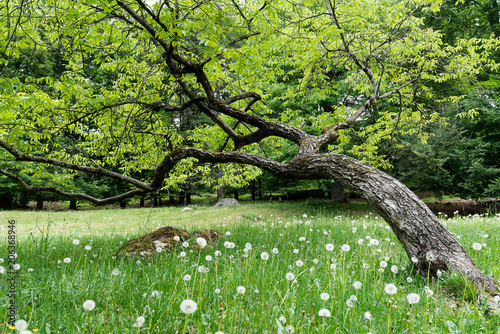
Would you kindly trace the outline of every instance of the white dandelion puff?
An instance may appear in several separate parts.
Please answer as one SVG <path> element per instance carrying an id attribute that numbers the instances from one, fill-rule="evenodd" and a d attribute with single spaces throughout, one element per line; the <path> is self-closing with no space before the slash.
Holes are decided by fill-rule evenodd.
<path id="1" fill-rule="evenodd" d="M 84 310 L 88 311 L 92 311 L 95 307 L 95 302 L 92 300 L 86 300 L 83 304 L 83 306 Z"/>
<path id="2" fill-rule="evenodd" d="M 331 316 L 331 312 L 327 309 L 321 309 L 318 313 L 319 316 L 322 317 L 329 317 Z"/>
<path id="3" fill-rule="evenodd" d="M 397 290 L 398 290 L 396 286 L 395 285 L 391 283 L 392 284 L 387 284 L 384 289 L 384 291 L 388 294 L 392 295 L 396 294 Z"/>
<path id="4" fill-rule="evenodd" d="M 23 331 L 27 329 L 28 325 L 26 321 L 24 320 L 19 320 L 15 322 L 15 329 L 17 329 L 19 331 Z"/>
<path id="5" fill-rule="evenodd" d="M 201 248 L 203 248 L 207 246 L 207 242 L 205 238 L 200 237 L 196 239 L 196 241 L 200 247 Z"/>
<path id="6" fill-rule="evenodd" d="M 419 302 L 420 298 L 421 297 L 417 294 L 415 293 L 411 293 L 407 295 L 407 299 L 410 304 L 415 304 Z"/>
<path id="7" fill-rule="evenodd" d="M 139 328 L 137 327 L 142 327 L 145 321 L 145 318 L 143 316 L 139 316 L 136 320 L 134 324 L 132 324 L 132 327 Z"/>
<path id="8" fill-rule="evenodd" d="M 197 309 L 197 304 L 195 301 L 188 299 L 184 300 L 183 300 L 180 305 L 180 309 L 183 313 L 188 314 L 194 313 Z"/>

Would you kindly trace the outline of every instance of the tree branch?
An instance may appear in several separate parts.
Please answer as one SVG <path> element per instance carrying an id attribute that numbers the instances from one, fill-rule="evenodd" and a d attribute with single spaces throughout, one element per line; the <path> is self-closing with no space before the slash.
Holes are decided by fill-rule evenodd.
<path id="1" fill-rule="evenodd" d="M 76 199 L 80 199 L 88 201 L 96 205 L 102 205 L 109 204 L 129 198 L 145 192 L 141 189 L 135 189 L 119 195 L 102 199 L 98 199 L 92 196 L 86 194 L 80 193 L 67 192 L 55 187 L 41 186 L 30 186 L 23 180 L 18 176 L 10 173 L 5 170 L 0 169 L 0 173 L 14 180 L 20 184 L 24 189 L 30 192 L 52 192 L 68 198 Z"/>
<path id="2" fill-rule="evenodd" d="M 22 154 L 16 150 L 11 146 L 4 141 L 0 140 L 0 147 L 2 147 L 12 155 L 18 161 L 34 162 L 47 164 L 73 170 L 89 173 L 103 175 L 124 181 L 133 185 L 143 190 L 148 191 L 153 191 L 150 185 L 131 177 L 111 171 L 101 167 L 94 168 L 65 162 L 49 158 Z"/>

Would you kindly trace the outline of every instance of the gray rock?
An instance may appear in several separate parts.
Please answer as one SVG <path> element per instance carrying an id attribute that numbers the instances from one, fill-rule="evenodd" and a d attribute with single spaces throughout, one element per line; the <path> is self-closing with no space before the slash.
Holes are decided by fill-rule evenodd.
<path id="1" fill-rule="evenodd" d="M 223 199 L 214 205 L 214 207 L 226 207 L 231 206 L 240 205 L 238 201 L 235 199 L 230 198 L 227 198 Z"/>

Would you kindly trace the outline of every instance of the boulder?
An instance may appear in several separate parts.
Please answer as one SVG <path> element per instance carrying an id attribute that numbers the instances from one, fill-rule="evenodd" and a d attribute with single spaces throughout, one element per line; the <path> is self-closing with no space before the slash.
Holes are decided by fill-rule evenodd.
<path id="1" fill-rule="evenodd" d="M 156 252 L 157 254 L 160 247 L 162 251 L 168 251 L 184 242 L 194 238 L 202 237 L 206 239 L 208 243 L 214 244 L 223 234 L 215 230 L 197 231 L 190 233 L 183 229 L 177 228 L 170 226 L 166 226 L 157 230 L 136 238 L 130 240 L 123 245 L 115 254 L 116 257 L 123 255 L 128 256 L 137 256 L 146 257 L 153 256 Z M 200 248 L 194 240 L 188 244 L 190 244 L 189 248 Z"/>
<path id="2" fill-rule="evenodd" d="M 219 201 L 219 202 L 214 205 L 214 207 L 226 207 L 240 205 L 238 201 L 235 199 L 230 198 L 226 198 Z"/>

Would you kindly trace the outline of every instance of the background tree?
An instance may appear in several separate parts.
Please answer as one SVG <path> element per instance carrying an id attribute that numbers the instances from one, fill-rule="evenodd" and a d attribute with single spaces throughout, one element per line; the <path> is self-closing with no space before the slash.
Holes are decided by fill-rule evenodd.
<path id="1" fill-rule="evenodd" d="M 387 221 L 421 274 L 435 276 L 438 270 L 464 272 L 485 291 L 497 293 L 498 282 L 480 271 L 468 254 L 425 205 L 402 183 L 375 168 L 341 153 L 346 152 L 375 163 L 377 146 L 382 139 L 395 133 L 413 134 L 416 127 L 437 121 L 437 115 L 419 103 L 423 97 L 432 97 L 432 88 L 425 82 L 449 80 L 476 74 L 486 67 L 499 68 L 488 56 L 500 43 L 495 39 L 458 41 L 454 46 L 443 44 L 439 33 L 425 27 L 421 13 L 439 11 L 439 2 L 429 1 L 373 2 L 368 8 L 365 1 L 333 2 L 255 2 L 240 4 L 233 2 L 156 2 L 150 5 L 142 1 L 98 1 L 21 3 L 4 8 L 2 30 L 4 62 L 17 57 L 20 49 L 28 46 L 42 49 L 62 47 L 67 70 L 58 78 L 17 77 L 5 81 L 2 92 L 0 143 L 3 158 L 16 162 L 16 168 L 0 170 L 2 174 L 20 181 L 31 165 L 52 166 L 116 178 L 128 184 L 130 190 L 120 195 L 99 199 L 84 193 L 74 193 L 51 186 L 24 186 L 29 189 L 47 191 L 100 204 L 110 203 L 146 193 L 156 194 L 171 182 L 205 170 L 209 164 L 236 164 L 234 178 L 253 172 L 257 166 L 280 177 L 299 179 L 333 179 L 365 199 Z M 302 124 L 299 109 L 276 114 L 260 101 L 266 97 L 264 88 L 290 65 L 301 73 L 301 84 L 319 92 L 329 79 L 326 74 L 332 70 L 345 72 L 341 82 L 353 92 L 344 98 L 350 103 L 316 115 L 313 120 L 322 133 L 310 133 Z M 211 121 L 195 127 L 190 147 L 175 125 L 177 115 L 192 106 Z M 295 151 L 290 161 L 278 162 L 266 157 L 262 144 L 267 142 L 292 144 Z M 103 86 L 88 75 L 87 59 L 116 78 L 110 86 Z M 57 138 L 68 135 L 82 139 L 64 147 L 57 146 Z M 137 179 L 133 173 L 145 170 L 155 170 L 150 179 Z M 356 131 L 363 142 L 349 147 L 349 140 Z M 357 121 L 373 118 L 372 124 L 356 129 Z M 399 110 L 374 108 L 381 100 Z"/>

